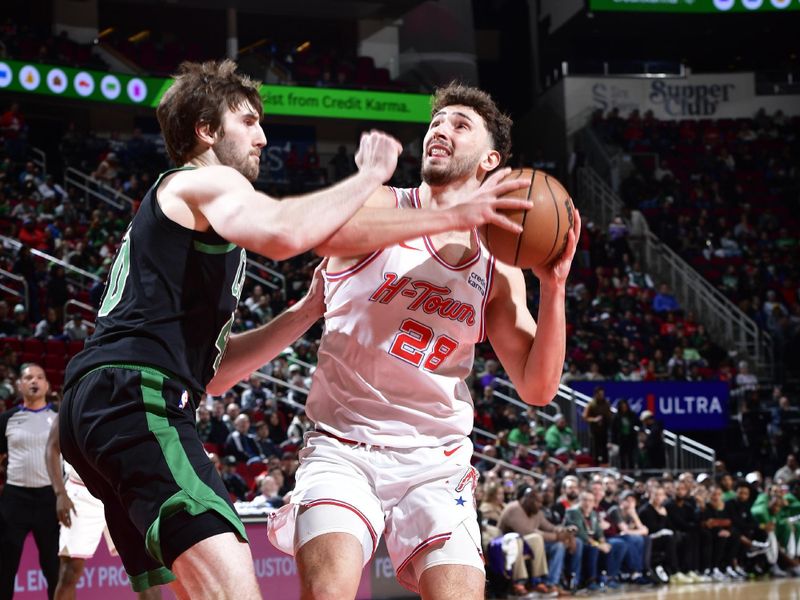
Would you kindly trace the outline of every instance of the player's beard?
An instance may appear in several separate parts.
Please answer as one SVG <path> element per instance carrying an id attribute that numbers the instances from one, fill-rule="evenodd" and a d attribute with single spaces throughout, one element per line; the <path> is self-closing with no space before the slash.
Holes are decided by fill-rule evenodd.
<path id="1" fill-rule="evenodd" d="M 421 179 L 430 186 L 437 187 L 449 184 L 453 182 L 473 175 L 480 161 L 480 156 L 476 153 L 475 155 L 457 157 L 452 154 L 444 164 L 432 164 L 423 157 L 421 169 Z"/>
<path id="2" fill-rule="evenodd" d="M 235 143 L 227 137 L 223 133 L 213 148 L 216 155 L 221 164 L 231 167 L 239 172 L 251 182 L 255 181 L 258 177 L 259 173 L 259 163 L 251 159 L 252 153 L 251 148 L 243 151 L 237 147 Z"/>

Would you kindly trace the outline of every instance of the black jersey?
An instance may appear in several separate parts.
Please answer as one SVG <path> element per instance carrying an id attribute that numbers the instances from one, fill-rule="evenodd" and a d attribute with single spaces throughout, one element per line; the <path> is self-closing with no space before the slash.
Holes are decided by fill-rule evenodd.
<path id="1" fill-rule="evenodd" d="M 245 277 L 246 251 L 213 232 L 200 232 L 188 229 L 169 219 L 160 208 L 156 195 L 159 185 L 172 170 L 164 173 L 146 194 L 124 237 L 108 277 L 94 332 L 81 352 L 69 362 L 65 379 L 65 388 L 69 388 L 82 376 L 95 367 L 114 363 L 148 365 L 168 371 L 200 393 L 213 377 L 224 352 Z"/>

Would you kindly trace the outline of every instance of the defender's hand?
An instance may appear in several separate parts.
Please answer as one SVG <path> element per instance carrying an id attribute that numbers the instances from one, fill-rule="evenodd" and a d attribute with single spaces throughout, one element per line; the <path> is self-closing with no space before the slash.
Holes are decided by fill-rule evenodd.
<path id="1" fill-rule="evenodd" d="M 448 209 L 454 211 L 456 217 L 455 230 L 467 230 L 489 223 L 496 225 L 513 233 L 519 233 L 523 228 L 498 210 L 521 210 L 530 209 L 533 205 L 528 199 L 504 198 L 505 195 L 527 187 L 530 183 L 524 179 L 502 180 L 511 172 L 511 168 L 503 168 L 486 179 L 476 191 L 466 197 L 455 207 Z"/>
<path id="2" fill-rule="evenodd" d="M 398 140 L 382 131 L 372 130 L 367 133 L 362 133 L 359 146 L 355 156 L 355 162 L 360 172 L 374 176 L 380 185 L 391 178 L 397 165 L 398 158 L 402 150 L 402 146 Z"/>
<path id="3" fill-rule="evenodd" d="M 325 285 L 324 278 L 322 274 L 326 268 L 329 260 L 326 256 L 316 267 L 308 290 L 305 295 L 300 301 L 304 309 L 320 318 L 324 315 L 325 309 L 325 303 L 324 299 L 325 293 Z"/>

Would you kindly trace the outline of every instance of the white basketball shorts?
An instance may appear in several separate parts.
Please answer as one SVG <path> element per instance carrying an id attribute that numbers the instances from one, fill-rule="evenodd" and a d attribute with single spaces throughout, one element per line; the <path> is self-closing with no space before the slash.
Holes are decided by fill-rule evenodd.
<path id="1" fill-rule="evenodd" d="M 59 543 L 59 556 L 66 557 L 87 559 L 93 556 L 98 546 L 101 536 L 104 536 L 111 554 L 116 556 L 116 550 L 107 528 L 104 513 L 104 507 L 101 501 L 91 495 L 85 486 L 68 478 L 65 484 L 65 488 L 69 498 L 73 502 L 76 512 L 71 514 L 71 527 L 67 528 L 62 524 L 60 528 Z"/>
<path id="2" fill-rule="evenodd" d="M 309 508 L 318 506 L 337 507 L 357 515 L 359 519 L 345 519 L 336 524 L 320 523 L 316 536 L 338 530 L 352 533 L 357 539 L 369 541 L 370 548 L 364 548 L 364 565 L 377 548 L 380 536 L 385 532 L 387 548 L 400 583 L 411 591 L 418 592 L 418 579 L 424 569 L 437 564 L 466 564 L 483 570 L 483 561 L 474 495 L 479 473 L 470 465 L 473 447 L 469 438 L 445 446 L 410 449 L 394 449 L 348 443 L 320 432 L 309 432 L 306 436 L 306 445 L 300 452 L 300 466 L 296 474 L 296 485 L 289 503 L 271 516 L 268 528 L 270 541 L 279 549 L 291 555 L 316 535 L 304 528 L 302 540 L 297 539 L 295 523 L 300 507 Z M 472 543 L 446 545 L 456 530 L 468 532 L 467 539 Z M 435 551 L 435 561 L 420 564 L 417 558 Z"/>

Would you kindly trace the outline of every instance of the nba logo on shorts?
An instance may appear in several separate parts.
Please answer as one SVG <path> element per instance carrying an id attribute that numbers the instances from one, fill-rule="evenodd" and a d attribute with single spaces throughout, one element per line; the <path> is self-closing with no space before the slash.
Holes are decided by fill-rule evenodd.
<path id="1" fill-rule="evenodd" d="M 188 391 L 184 390 L 181 397 L 180 401 L 179 406 L 180 409 L 184 409 L 187 405 L 189 400 L 189 396 Z"/>

